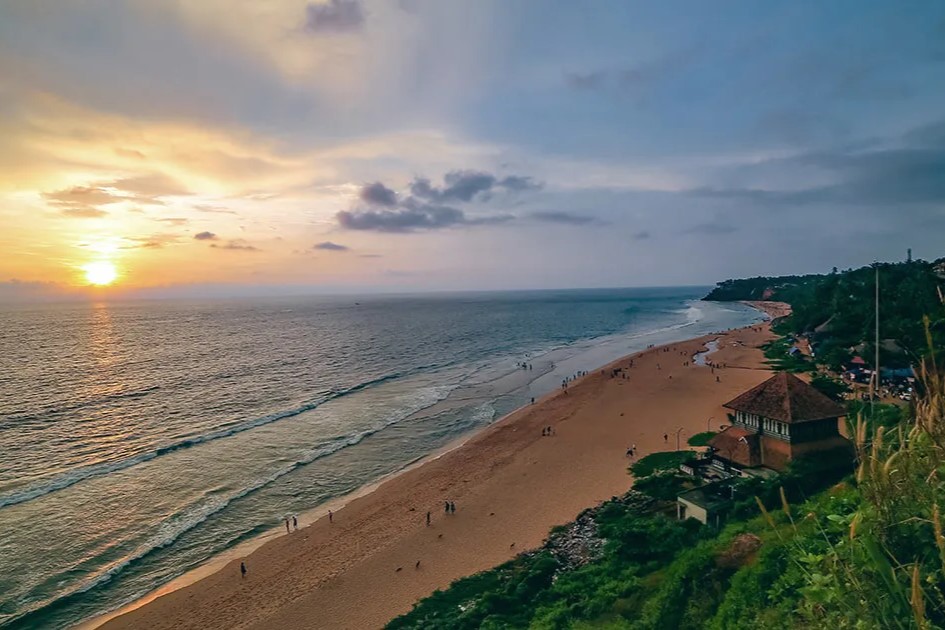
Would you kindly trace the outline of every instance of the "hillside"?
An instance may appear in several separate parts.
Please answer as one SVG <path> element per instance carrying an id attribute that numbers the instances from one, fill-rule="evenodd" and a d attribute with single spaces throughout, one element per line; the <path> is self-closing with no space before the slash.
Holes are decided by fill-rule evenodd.
<path id="1" fill-rule="evenodd" d="M 844 363 L 855 353 L 861 354 L 869 363 L 874 355 L 874 303 L 876 266 L 879 270 L 881 362 L 886 366 L 914 364 L 928 349 L 923 319 L 929 316 L 934 348 L 945 349 L 945 313 L 940 302 L 945 266 L 940 260 L 933 263 L 922 261 L 890 263 L 822 275 L 767 277 L 727 280 L 718 284 L 704 299 L 722 301 L 769 299 L 787 302 L 791 305 L 793 313 L 782 325 L 783 332 L 806 335 L 815 344 L 818 361 L 836 367 Z"/>

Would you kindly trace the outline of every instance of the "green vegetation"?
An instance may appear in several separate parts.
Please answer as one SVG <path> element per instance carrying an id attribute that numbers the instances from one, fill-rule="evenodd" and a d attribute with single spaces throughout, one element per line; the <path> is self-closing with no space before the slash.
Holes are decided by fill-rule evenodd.
<path id="1" fill-rule="evenodd" d="M 699 447 L 706 446 L 710 439 L 718 433 L 710 430 L 705 432 L 698 433 L 690 437 L 687 442 L 690 446 Z"/>
<path id="2" fill-rule="evenodd" d="M 769 277 L 722 281 L 706 298 L 719 301 L 768 299 L 788 302 L 793 312 L 782 325 L 782 332 L 807 335 L 815 344 L 817 361 L 835 369 L 848 361 L 852 354 L 859 354 L 869 362 L 873 356 L 875 348 L 873 343 L 875 276 L 875 267 L 865 267 L 823 275 Z M 940 274 L 944 260 L 933 262 L 878 263 L 880 283 L 880 361 L 886 366 L 908 365 L 927 352 L 928 346 L 922 319 L 929 316 L 932 347 L 938 350 L 945 349 L 945 312 L 939 299 Z M 802 366 L 786 364 L 783 369 L 802 370 Z M 781 360 L 781 354 L 768 359 Z"/>
<path id="3" fill-rule="evenodd" d="M 674 501 L 681 492 L 695 487 L 695 480 L 690 476 L 683 474 L 677 470 L 668 470 L 655 473 L 636 480 L 634 484 L 634 490 L 645 494 L 655 499 L 665 501 Z"/>
<path id="4" fill-rule="evenodd" d="M 817 367 L 804 355 L 799 352 L 793 355 L 788 352 L 794 345 L 794 339 L 789 336 L 783 336 L 761 346 L 769 366 L 774 370 L 797 373 L 814 371 Z"/>
<path id="5" fill-rule="evenodd" d="M 607 540 L 603 556 L 599 559 L 570 570 L 564 570 L 564 562 L 553 554 L 547 547 L 535 553 L 525 554 L 492 570 L 459 580 L 444 591 L 439 591 L 422 601 L 409 613 L 392 621 L 387 628 L 456 628 L 565 628 L 571 621 L 639 614 L 642 605 L 662 582 L 652 574 L 698 540 L 701 534 L 698 523 L 677 521 L 668 517 L 642 512 L 636 505 L 610 501 L 597 510 L 594 519 L 600 536 Z"/>
<path id="6" fill-rule="evenodd" d="M 816 373 L 811 380 L 811 385 L 815 388 L 832 399 L 839 402 L 845 400 L 845 396 L 850 390 L 849 386 L 842 381 L 830 377 L 821 373 Z"/>
<path id="7" fill-rule="evenodd" d="M 392 621 L 387 628 L 461 629 L 484 628 L 598 628 L 627 629 L 769 627 L 786 627 L 785 621 L 802 618 L 793 611 L 804 603 L 805 573 L 789 563 L 793 542 L 779 531 L 768 531 L 768 521 L 759 513 L 758 500 L 769 509 L 810 495 L 839 476 L 836 470 L 825 473 L 822 463 L 799 461 L 791 471 L 777 479 L 749 479 L 735 485 L 736 500 L 730 524 L 719 532 L 690 519 L 682 523 L 674 518 L 674 497 L 697 482 L 675 470 L 656 470 L 670 465 L 670 456 L 692 456 L 688 451 L 649 455 L 648 469 L 655 472 L 636 481 L 630 494 L 583 513 L 572 526 L 555 528 L 541 549 L 523 554 L 494 569 L 459 580 L 418 603 L 411 612 Z M 804 525 L 819 542 L 822 529 L 843 530 L 827 514 L 850 512 L 853 491 L 848 488 L 812 498 L 799 509 L 821 514 Z M 561 552 L 561 539 L 580 540 L 594 530 L 593 538 L 605 540 L 599 554 L 586 554 L 578 560 Z M 774 512 L 773 521 L 782 529 L 790 523 L 780 512 Z M 758 619 L 772 623 L 757 626 Z"/>
<path id="8" fill-rule="evenodd" d="M 647 476 L 659 471 L 677 469 L 681 464 L 695 456 L 695 452 L 688 450 L 681 450 L 679 451 L 669 451 L 653 453 L 642 458 L 630 466 L 630 470 L 634 476 L 638 478 Z"/>

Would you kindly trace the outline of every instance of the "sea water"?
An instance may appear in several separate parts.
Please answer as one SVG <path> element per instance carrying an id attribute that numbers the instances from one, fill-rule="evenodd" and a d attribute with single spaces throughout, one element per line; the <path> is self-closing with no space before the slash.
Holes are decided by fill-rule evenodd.
<path id="1" fill-rule="evenodd" d="M 391 473 L 559 386 L 562 379 L 642 348 L 757 322 L 761 314 L 743 305 L 698 302 L 707 288 L 679 288 L 280 299 L 0 306 L 0 627 L 64 628 L 133 600 L 219 554 L 278 526 L 286 515 L 304 512 Z"/>

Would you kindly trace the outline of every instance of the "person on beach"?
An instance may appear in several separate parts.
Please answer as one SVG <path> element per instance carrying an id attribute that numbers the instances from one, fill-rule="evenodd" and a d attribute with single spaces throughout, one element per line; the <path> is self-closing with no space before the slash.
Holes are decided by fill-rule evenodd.
<path id="1" fill-rule="evenodd" d="M 450 511 L 450 501 L 446 500 L 445 502 L 444 500 L 444 505 L 445 513 L 447 513 L 447 515 Z"/>
<path id="2" fill-rule="evenodd" d="M 668 442 L 668 434 L 664 433 L 664 443 Z"/>
<path id="3" fill-rule="evenodd" d="M 296 532 L 298 529 L 298 525 L 297 516 L 293 516 L 292 519 L 293 527 Z"/>
<path id="4" fill-rule="evenodd" d="M 428 526 L 428 528 L 431 524 L 431 513 L 429 510 L 426 514 L 426 526 Z"/>
<path id="5" fill-rule="evenodd" d="M 290 529 L 289 518 L 287 517 L 285 517 L 285 523 L 287 534 L 290 533 Z"/>
<path id="6" fill-rule="evenodd" d="M 330 524 L 331 523 L 333 523 L 333 514 L 332 510 L 328 510 L 328 515 Z"/>
<path id="7" fill-rule="evenodd" d="M 244 562 L 241 561 L 240 565 L 241 577 L 241 578 L 245 578 L 245 577 L 247 573 L 247 569 Z"/>
<path id="8" fill-rule="evenodd" d="M 456 510 L 456 507 L 454 502 L 452 501 L 450 501 L 450 512 L 451 514 L 455 514 Z"/>

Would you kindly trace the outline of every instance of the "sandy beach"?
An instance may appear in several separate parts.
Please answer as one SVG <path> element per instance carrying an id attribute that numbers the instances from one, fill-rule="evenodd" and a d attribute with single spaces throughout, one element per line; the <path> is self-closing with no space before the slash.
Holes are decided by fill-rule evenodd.
<path id="1" fill-rule="evenodd" d="M 107 621 L 102 627 L 112 630 L 123 628 L 377 628 L 410 609 L 415 602 L 456 579 L 496 565 L 542 542 L 551 527 L 572 520 L 581 510 L 627 490 L 632 483 L 625 451 L 635 444 L 639 455 L 674 449 L 677 430 L 683 449 L 689 436 L 727 423 L 723 403 L 769 377 L 759 345 L 773 337 L 766 323 L 650 349 L 593 372 L 557 392 L 498 421 L 457 448 L 382 483 L 376 490 L 349 502 L 332 517 L 302 523 L 299 531 L 272 539 L 243 559 L 249 572 L 241 579 L 238 557 L 221 570 Z M 719 341 L 709 360 L 721 368 L 692 365 L 691 358 L 713 340 Z M 786 313 L 785 304 L 751 303 L 776 317 Z M 444 513 L 444 500 L 455 501 L 456 514 Z M 554 427 L 554 436 L 542 436 L 542 427 Z M 625 377 L 611 375 L 616 367 L 624 368 Z"/>

